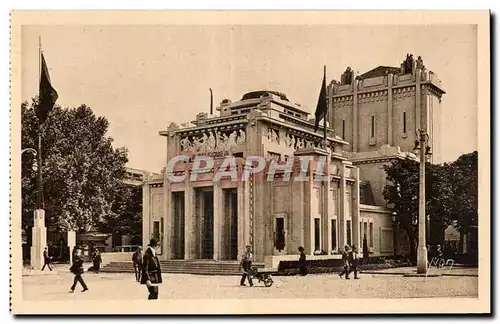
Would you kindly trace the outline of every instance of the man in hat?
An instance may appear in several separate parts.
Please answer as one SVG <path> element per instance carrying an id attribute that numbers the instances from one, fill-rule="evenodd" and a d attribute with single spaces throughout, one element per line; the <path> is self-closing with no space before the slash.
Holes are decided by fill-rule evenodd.
<path id="1" fill-rule="evenodd" d="M 240 281 L 240 285 L 242 286 L 246 286 L 245 284 L 245 280 L 247 277 L 250 285 L 251 286 L 253 286 L 252 278 L 251 278 L 253 255 L 251 251 L 251 246 L 247 244 L 246 248 L 246 252 L 243 254 L 239 269 L 241 272 L 241 268 L 243 268 L 243 274 Z"/>
<path id="2" fill-rule="evenodd" d="M 74 277 L 73 284 L 70 289 L 70 292 L 73 293 L 76 287 L 77 283 L 80 283 L 83 289 L 82 292 L 89 290 L 85 282 L 84 281 L 82 276 L 84 272 L 83 265 L 83 259 L 82 250 L 78 247 L 76 247 L 74 251 L 73 264 L 70 269 L 71 272 L 75 275 Z"/>
<path id="3" fill-rule="evenodd" d="M 158 285 L 162 283 L 161 269 L 160 262 L 156 254 L 155 248 L 157 247 L 158 243 L 157 239 L 152 238 L 148 247 L 144 253 L 142 268 L 141 283 L 146 285 L 149 293 L 148 300 L 158 299 L 159 289 Z"/>
<path id="4" fill-rule="evenodd" d="M 47 266 L 50 271 L 52 271 L 50 264 L 51 258 L 49 254 L 48 249 L 46 246 L 44 249 L 43 256 L 44 260 L 44 264 L 41 270 L 42 271 L 44 271 L 45 267 Z"/>
<path id="5" fill-rule="evenodd" d="M 351 249 L 348 255 L 348 259 L 350 266 L 349 273 L 353 272 L 354 270 L 354 279 L 359 279 L 358 274 L 358 270 L 359 258 L 356 246 L 354 245 L 352 245 Z"/>
<path id="6" fill-rule="evenodd" d="M 132 258 L 134 269 L 136 280 L 138 282 L 140 282 L 141 273 L 142 269 L 142 248 L 140 245 L 137 250 L 134 253 L 132 257 Z"/>
<path id="7" fill-rule="evenodd" d="M 344 249 L 342 252 L 342 259 L 341 261 L 343 270 L 339 273 L 340 279 L 345 273 L 345 279 L 349 279 L 349 261 L 348 257 L 350 250 L 350 248 L 347 244 L 344 248 Z"/>
<path id="8" fill-rule="evenodd" d="M 102 264 L 102 258 L 99 249 L 96 247 L 92 255 L 93 266 L 93 270 L 95 274 L 99 273 L 100 267 L 101 262 Z"/>

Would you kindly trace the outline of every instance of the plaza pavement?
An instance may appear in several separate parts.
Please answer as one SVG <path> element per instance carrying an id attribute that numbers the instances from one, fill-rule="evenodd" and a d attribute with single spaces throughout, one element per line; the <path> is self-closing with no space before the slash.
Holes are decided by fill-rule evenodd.
<path id="1" fill-rule="evenodd" d="M 163 283 L 160 287 L 160 299 L 229 299 L 254 298 L 258 299 L 267 298 L 419 298 L 442 297 L 478 297 L 478 278 L 473 276 L 459 276 L 416 278 L 410 278 L 394 274 L 362 274 L 360 280 L 348 280 L 342 279 L 336 274 L 309 275 L 304 277 L 296 276 L 274 276 L 274 285 L 269 288 L 264 287 L 263 283 L 255 283 L 254 287 L 239 287 L 239 277 L 233 276 L 209 276 L 178 274 L 163 274 Z M 68 292 L 74 278 L 65 266 L 58 266 L 54 272 L 47 271 L 43 274 L 23 276 L 23 299 L 43 301 L 58 300 L 86 300 L 147 299 L 147 291 L 145 286 L 135 282 L 133 273 L 103 273 L 97 274 L 85 273 L 84 278 L 89 287 L 89 291 L 82 293 L 79 285 L 72 295 Z"/>

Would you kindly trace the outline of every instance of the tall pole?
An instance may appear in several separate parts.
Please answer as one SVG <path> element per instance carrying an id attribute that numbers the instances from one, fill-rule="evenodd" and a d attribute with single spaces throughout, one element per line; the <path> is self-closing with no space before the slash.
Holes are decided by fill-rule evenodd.
<path id="1" fill-rule="evenodd" d="M 211 88 L 209 88 L 210 92 L 210 115 L 213 115 L 213 93 Z"/>
<path id="2" fill-rule="evenodd" d="M 43 203 L 42 182 L 42 155 L 41 157 L 42 151 L 42 124 L 39 124 L 38 133 L 38 140 L 37 161 L 38 165 L 37 174 L 37 194 L 36 209 L 44 209 Z M 41 36 L 39 36 L 39 79 L 38 83 L 40 86 L 41 80 L 41 53 L 42 55 L 41 48 Z"/>
<path id="3" fill-rule="evenodd" d="M 324 117 L 324 124 L 323 131 L 324 139 L 325 151 L 327 148 L 327 140 L 326 125 L 328 113 L 328 105 L 327 105 Z M 326 64 L 324 67 L 324 79 L 326 79 Z"/>
<path id="4" fill-rule="evenodd" d="M 426 236 L 426 212 L 425 208 L 426 203 L 425 192 L 425 174 L 426 152 L 426 144 L 427 140 L 424 128 L 419 130 L 420 142 L 420 164 L 419 187 L 419 214 L 418 225 L 419 235 L 417 255 L 417 274 L 427 274 L 427 259 Z"/>

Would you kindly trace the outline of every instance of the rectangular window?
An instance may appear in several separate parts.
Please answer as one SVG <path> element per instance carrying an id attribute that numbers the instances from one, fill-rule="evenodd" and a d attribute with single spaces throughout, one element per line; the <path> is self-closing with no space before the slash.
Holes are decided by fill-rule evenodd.
<path id="1" fill-rule="evenodd" d="M 314 232 L 315 236 L 314 237 L 315 247 L 315 251 L 319 251 L 320 249 L 320 218 L 315 218 L 314 221 Z"/>
<path id="2" fill-rule="evenodd" d="M 373 229 L 373 223 L 370 223 L 369 225 L 369 229 L 370 233 L 369 231 L 370 241 L 370 247 L 373 247 L 374 245 Z"/>
<path id="3" fill-rule="evenodd" d="M 337 224 L 335 219 L 332 219 L 331 222 L 331 245 L 332 251 L 335 250 L 336 250 L 337 246 Z"/>
<path id="4" fill-rule="evenodd" d="M 275 220 L 275 226 L 276 230 L 275 235 L 275 240 L 274 245 L 277 250 L 281 252 L 285 247 L 285 229 L 284 218 L 282 217 L 277 217 Z"/>
<path id="5" fill-rule="evenodd" d="M 407 132 L 406 130 L 406 112 L 403 112 L 403 133 L 407 134 L 405 133 Z"/>
<path id="6" fill-rule="evenodd" d="M 364 222 L 363 225 L 363 239 L 368 237 L 367 222 Z"/>
<path id="7" fill-rule="evenodd" d="M 160 222 L 158 221 L 154 221 L 153 224 L 153 229 L 152 238 L 159 239 L 160 231 Z"/>
<path id="8" fill-rule="evenodd" d="M 322 191 L 318 190 L 320 189 L 315 189 L 316 192 L 317 204 L 318 209 L 317 212 L 319 215 L 323 214 L 322 205 L 323 205 L 322 196 Z"/>
<path id="9" fill-rule="evenodd" d="M 351 221 L 349 220 L 346 221 L 346 225 L 347 245 L 349 245 L 350 247 L 351 243 Z"/>
<path id="10" fill-rule="evenodd" d="M 360 222 L 359 223 L 359 232 L 358 237 L 362 239 L 363 236 L 362 235 L 363 231 L 362 233 L 362 224 L 364 223 Z"/>
<path id="11" fill-rule="evenodd" d="M 342 120 L 342 139 L 345 140 L 345 120 Z"/>
<path id="12" fill-rule="evenodd" d="M 372 138 L 375 137 L 375 121 L 374 116 L 371 116 L 371 136 Z"/>

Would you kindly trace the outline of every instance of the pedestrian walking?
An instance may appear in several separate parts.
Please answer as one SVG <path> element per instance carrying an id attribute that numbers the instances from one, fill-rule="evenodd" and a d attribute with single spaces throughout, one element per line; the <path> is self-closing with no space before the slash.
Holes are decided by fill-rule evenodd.
<path id="1" fill-rule="evenodd" d="M 153 300 L 158 299 L 159 291 L 159 286 L 162 282 L 161 266 L 155 250 L 158 244 L 157 239 L 151 239 L 149 245 L 144 254 L 142 265 L 142 272 L 140 280 L 141 284 L 145 284 L 147 287 L 149 293 L 148 300 Z"/>
<path id="2" fill-rule="evenodd" d="M 357 252 L 357 249 L 355 245 L 352 245 L 351 249 L 348 255 L 349 265 L 350 263 L 349 273 L 354 272 L 354 279 L 359 279 L 358 275 L 358 271 L 357 268 L 359 264 L 359 256 Z"/>
<path id="3" fill-rule="evenodd" d="M 136 281 L 139 282 L 140 282 L 142 267 L 143 256 L 142 255 L 142 247 L 138 247 L 138 248 L 133 254 L 132 259 L 135 275 Z"/>
<path id="4" fill-rule="evenodd" d="M 300 253 L 299 261 L 299 265 L 300 275 L 303 276 L 307 275 L 306 258 L 306 256 L 304 248 L 301 245 L 298 249 L 298 250 Z"/>
<path id="5" fill-rule="evenodd" d="M 253 255 L 251 251 L 251 247 L 252 246 L 248 245 L 246 247 L 246 251 L 242 257 L 242 259 L 239 268 L 240 272 L 243 267 L 243 273 L 240 281 L 240 285 L 242 286 L 246 286 L 244 281 L 248 278 L 249 285 L 253 287 L 253 284 L 251 276 L 252 269 Z"/>
<path id="6" fill-rule="evenodd" d="M 73 261 L 73 265 L 71 266 L 70 271 L 75 275 L 74 277 L 73 284 L 70 289 L 70 292 L 73 293 L 76 287 L 77 283 L 80 283 L 83 289 L 82 292 L 89 290 L 85 282 L 84 281 L 82 276 L 84 272 L 83 265 L 83 258 L 81 249 L 77 248 L 76 247 Z"/>
<path id="7" fill-rule="evenodd" d="M 344 248 L 344 249 L 342 252 L 342 259 L 341 261 L 343 270 L 339 273 L 340 279 L 345 273 L 345 279 L 350 279 L 349 276 L 349 265 L 350 267 L 348 256 L 350 248 L 347 244 Z"/>
<path id="8" fill-rule="evenodd" d="M 51 258 L 49 254 L 48 249 L 46 246 L 44 249 L 43 256 L 44 260 L 44 264 L 41 270 L 42 271 L 44 271 L 45 267 L 46 265 L 51 272 L 52 270 L 50 264 Z"/>
<path id="9" fill-rule="evenodd" d="M 92 255 L 93 266 L 93 270 L 95 274 L 99 273 L 100 267 L 101 262 L 102 264 L 102 258 L 100 252 L 98 248 L 95 248 L 95 249 Z"/>

